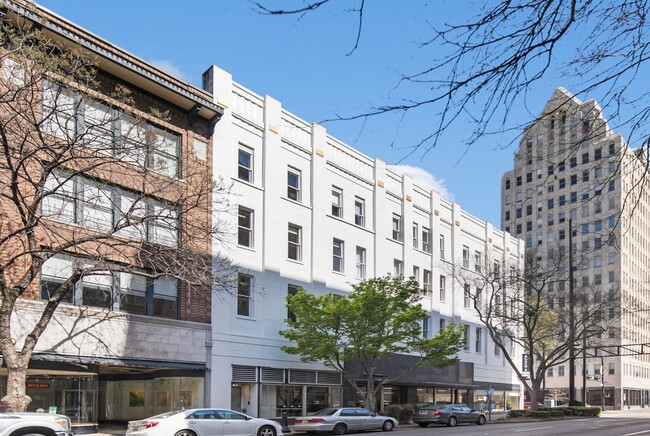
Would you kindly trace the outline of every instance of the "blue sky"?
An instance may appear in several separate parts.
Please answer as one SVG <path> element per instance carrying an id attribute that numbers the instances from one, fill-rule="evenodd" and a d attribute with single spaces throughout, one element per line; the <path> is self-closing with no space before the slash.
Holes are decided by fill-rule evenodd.
<path id="1" fill-rule="evenodd" d="M 105 1 L 77 0 L 40 0 L 40 4 L 107 40 L 199 87 L 202 74 L 212 63 L 230 72 L 235 80 L 260 95 L 268 94 L 282 102 L 283 107 L 309 122 L 319 122 L 336 114 L 349 115 L 363 112 L 374 106 L 396 101 L 403 96 L 418 95 L 418 88 L 399 85 L 401 74 L 412 73 L 426 67 L 434 56 L 440 55 L 442 49 L 437 46 L 422 47 L 421 43 L 431 36 L 431 26 L 465 19 L 471 3 L 439 0 L 405 1 L 375 0 L 367 2 L 359 48 L 348 56 L 356 37 L 356 15 L 345 11 L 346 2 L 335 2 L 331 7 L 303 16 L 272 17 L 261 15 L 252 10 L 252 4 L 244 0 L 196 0 L 183 2 L 167 0 Z M 330 134 L 372 157 L 380 157 L 389 164 L 399 163 L 424 169 L 467 211 L 500 227 L 500 181 L 503 173 L 512 168 L 519 130 L 483 138 L 467 152 L 465 143 L 471 128 L 461 122 L 454 125 L 447 131 L 437 147 L 426 154 L 416 153 L 408 156 L 409 147 L 428 134 L 437 120 L 435 110 L 424 110 L 402 119 L 395 115 L 361 121 L 324 123 Z M 565 85 L 552 76 L 529 92 L 526 103 L 511 116 L 513 127 L 527 122 L 540 112 L 556 86 Z"/>

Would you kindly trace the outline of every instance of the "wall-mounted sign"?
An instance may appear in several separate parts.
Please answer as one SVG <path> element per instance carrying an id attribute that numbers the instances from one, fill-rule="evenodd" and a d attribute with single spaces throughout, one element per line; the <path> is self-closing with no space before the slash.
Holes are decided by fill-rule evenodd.
<path id="1" fill-rule="evenodd" d="M 26 385 L 27 388 L 46 389 L 50 387 L 50 385 L 49 383 L 29 382 Z"/>

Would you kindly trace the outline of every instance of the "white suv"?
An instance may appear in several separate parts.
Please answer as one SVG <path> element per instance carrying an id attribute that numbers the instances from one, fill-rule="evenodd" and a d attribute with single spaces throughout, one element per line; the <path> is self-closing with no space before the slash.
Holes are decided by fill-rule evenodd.
<path id="1" fill-rule="evenodd" d="M 28 435 L 51 436 L 72 436 L 71 423 L 70 419 L 66 416 L 57 414 L 43 413 L 18 413 L 4 412 L 0 414 L 0 436 L 17 436 Z"/>

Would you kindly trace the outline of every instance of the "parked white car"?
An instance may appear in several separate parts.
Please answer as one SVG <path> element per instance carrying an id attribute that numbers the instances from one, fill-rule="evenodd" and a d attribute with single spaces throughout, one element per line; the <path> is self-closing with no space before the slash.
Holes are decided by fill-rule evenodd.
<path id="1" fill-rule="evenodd" d="M 277 422 L 265 419 L 255 418 L 232 410 L 203 408 L 201 409 L 189 409 L 164 413 L 141 420 L 129 422 L 126 435 L 131 436 L 282 436 L 282 428 Z"/>
<path id="2" fill-rule="evenodd" d="M 57 414 L 43 413 L 32 413 L 28 412 L 20 413 L 2 412 L 0 415 L 0 436 L 34 435 L 43 436 L 72 436 L 71 421 L 67 416 Z"/>

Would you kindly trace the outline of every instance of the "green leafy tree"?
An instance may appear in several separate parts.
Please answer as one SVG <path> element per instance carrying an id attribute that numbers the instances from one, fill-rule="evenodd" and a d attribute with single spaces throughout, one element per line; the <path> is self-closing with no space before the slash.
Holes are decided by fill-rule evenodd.
<path id="1" fill-rule="evenodd" d="M 376 407 L 376 398 L 381 386 L 390 383 L 418 366 L 428 365 L 440 368 L 458 363 L 457 353 L 464 347 L 462 329 L 454 325 L 450 325 L 433 338 L 422 338 L 422 319 L 427 315 L 419 303 L 423 293 L 417 280 L 390 276 L 368 279 L 353 286 L 353 291 L 345 296 L 331 293 L 321 296 L 314 296 L 301 288 L 296 294 L 287 296 L 288 308 L 296 316 L 289 320 L 289 328 L 279 333 L 295 344 L 282 348 L 287 353 L 301 356 L 301 360 L 307 362 L 320 362 L 340 372 L 365 402 L 366 407 L 373 411 Z M 396 377 L 378 376 L 375 372 L 378 361 L 393 354 L 407 353 L 419 356 L 416 365 Z M 365 371 L 365 385 L 359 385 L 356 379 L 346 372 L 345 363 L 350 360 L 357 360 Z"/>

